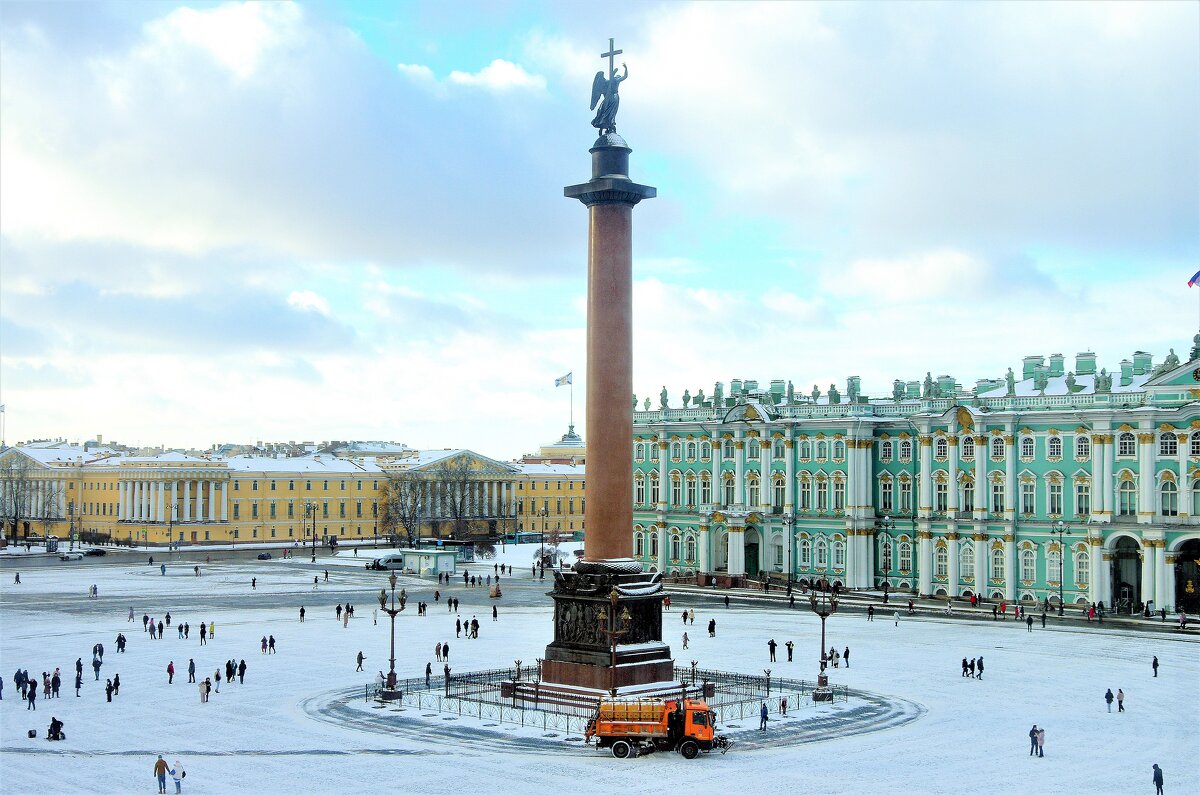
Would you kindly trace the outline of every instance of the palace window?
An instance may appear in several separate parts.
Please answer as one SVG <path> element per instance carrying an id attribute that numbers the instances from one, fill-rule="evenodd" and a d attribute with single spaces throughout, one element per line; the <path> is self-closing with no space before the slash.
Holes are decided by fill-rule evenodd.
<path id="1" fill-rule="evenodd" d="M 839 478 L 835 478 L 833 482 L 834 499 L 834 503 L 833 507 L 835 511 L 843 511 L 845 507 L 845 482 Z"/>
<path id="2" fill-rule="evenodd" d="M 1164 481 L 1160 489 L 1160 507 L 1161 515 L 1165 517 L 1173 517 L 1178 516 L 1178 489 L 1175 483 L 1171 481 Z"/>
<path id="3" fill-rule="evenodd" d="M 271 491 L 275 491 L 276 489 L 276 481 L 271 479 L 269 489 Z"/>
<path id="4" fill-rule="evenodd" d="M 945 546 L 939 546 L 935 549 L 934 562 L 934 575 L 938 577 L 948 577 L 948 552 Z"/>
<path id="5" fill-rule="evenodd" d="M 269 518 L 273 519 L 276 518 L 276 512 L 277 510 L 275 501 L 271 501 L 269 504 Z"/>
<path id="6" fill-rule="evenodd" d="M 945 481 L 940 481 L 935 484 L 935 501 L 934 510 L 938 513 L 946 513 L 948 504 L 948 485 Z"/>
<path id="7" fill-rule="evenodd" d="M 1078 459 L 1086 459 L 1090 456 L 1091 448 L 1091 441 L 1089 436 L 1083 433 L 1081 433 L 1075 437 L 1075 457 Z"/>
<path id="8" fill-rule="evenodd" d="M 688 478 L 686 482 L 686 504 L 689 506 L 695 506 L 697 497 L 696 482 L 694 478 Z"/>
<path id="9" fill-rule="evenodd" d="M 697 556 L 696 554 L 697 548 L 696 541 L 694 537 L 689 536 L 685 545 L 685 555 L 686 561 L 690 563 L 696 561 Z"/>
<path id="10" fill-rule="evenodd" d="M 289 500 L 287 504 L 287 518 L 294 518 L 294 503 Z"/>
<path id="11" fill-rule="evenodd" d="M 1200 480 L 1196 480 L 1192 482 L 1192 516 L 1200 516 Z"/>
<path id="12" fill-rule="evenodd" d="M 643 477 L 639 476 L 635 479 L 634 486 L 635 504 L 640 505 L 645 505 L 645 481 Z"/>
<path id="13" fill-rule="evenodd" d="M 1191 434 L 1190 441 L 1190 449 L 1189 454 L 1193 457 L 1200 457 L 1200 431 L 1196 431 Z"/>
<path id="14" fill-rule="evenodd" d="M 1177 439 L 1174 433 L 1170 432 L 1166 432 L 1161 435 L 1159 441 L 1159 455 L 1165 457 L 1173 457 L 1178 455 L 1178 446 Z"/>
<path id="15" fill-rule="evenodd" d="M 945 459 L 948 455 L 948 441 L 943 437 L 938 437 L 935 442 L 935 456 L 939 459 Z"/>
<path id="16" fill-rule="evenodd" d="M 1047 552 L 1046 557 L 1046 579 L 1048 584 L 1057 585 L 1060 581 L 1060 564 L 1062 560 L 1061 551 L 1054 549 Z"/>
<path id="17" fill-rule="evenodd" d="M 636 557 L 640 557 L 644 556 L 644 538 L 642 534 L 636 533 L 634 536 L 634 553 Z"/>
<path id="18" fill-rule="evenodd" d="M 649 444 L 650 461 L 655 462 L 659 461 L 659 445 L 656 441 Z"/>
<path id="19" fill-rule="evenodd" d="M 893 452 L 893 444 L 890 440 L 881 442 L 880 447 L 880 458 L 882 463 L 891 463 Z"/>
<path id="20" fill-rule="evenodd" d="M 681 458 L 681 446 L 679 442 L 671 442 L 670 452 L 671 458 L 676 460 Z"/>
<path id="21" fill-rule="evenodd" d="M 1118 438 L 1118 448 L 1117 455 L 1124 457 L 1131 457 L 1135 455 L 1136 451 L 1136 439 L 1133 433 L 1129 432 L 1123 432 Z"/>
<path id="22" fill-rule="evenodd" d="M 704 504 L 710 504 L 712 500 L 711 480 L 707 477 L 702 477 L 700 487 L 701 491 L 700 502 Z"/>
<path id="23" fill-rule="evenodd" d="M 841 541 L 835 541 L 833 544 L 833 567 L 836 569 L 845 569 L 845 543 Z"/>
<path id="24" fill-rule="evenodd" d="M 991 442 L 991 458 L 994 460 L 1003 460 L 1005 457 L 1005 443 L 1003 438 L 999 436 L 993 436 Z"/>
<path id="25" fill-rule="evenodd" d="M 1062 439 L 1057 436 L 1050 436 L 1047 441 L 1047 455 L 1052 458 L 1061 458 L 1062 454 Z"/>
<path id="26" fill-rule="evenodd" d="M 727 507 L 733 505 L 735 501 L 735 485 L 733 479 L 729 479 L 724 482 L 724 503 Z"/>
<path id="27" fill-rule="evenodd" d="M 828 568 L 828 562 L 827 545 L 824 539 L 818 539 L 815 545 L 816 568 L 819 570 L 824 570 Z"/>
<path id="28" fill-rule="evenodd" d="M 783 460 L 786 455 L 784 442 L 780 439 L 776 439 L 773 444 L 773 457 L 777 460 Z"/>
<path id="29" fill-rule="evenodd" d="M 824 461 L 827 457 L 827 443 L 824 441 L 818 441 L 816 445 L 816 457 L 818 461 Z"/>
<path id="30" fill-rule="evenodd" d="M 816 508 L 818 512 L 825 512 L 828 508 L 828 493 L 827 482 L 823 480 L 818 480 L 816 486 Z"/>
<path id="31" fill-rule="evenodd" d="M 1024 581 L 1034 581 L 1036 574 L 1036 556 L 1033 550 L 1026 549 L 1021 551 L 1020 564 L 1020 579 Z"/>
<path id="32" fill-rule="evenodd" d="M 898 557 L 899 563 L 899 568 L 901 572 L 906 573 L 912 571 L 912 544 L 909 542 L 901 542 L 899 545 L 899 553 Z"/>
<path id="33" fill-rule="evenodd" d="M 751 439 L 747 444 L 747 459 L 752 460 L 759 460 L 761 455 L 761 446 L 756 439 Z"/>
<path id="34" fill-rule="evenodd" d="M 659 553 L 659 539 L 657 531 L 653 531 L 650 536 L 650 558 L 657 558 Z"/>
<path id="35" fill-rule="evenodd" d="M 783 544 L 773 544 L 774 556 L 774 564 L 777 570 L 782 570 L 783 564 Z"/>
<path id="36" fill-rule="evenodd" d="M 962 494 L 962 500 L 961 509 L 965 511 L 973 511 L 975 508 L 975 486 L 972 480 L 968 479 L 963 481 Z"/>
<path id="37" fill-rule="evenodd" d="M 735 449 L 733 441 L 730 438 L 723 441 L 723 458 L 728 461 L 734 460 L 734 453 Z"/>
<path id="38" fill-rule="evenodd" d="M 812 505 L 811 494 L 812 488 L 810 480 L 802 480 L 800 483 L 800 510 L 805 511 L 811 510 Z M 1198 481 L 1197 494 L 1200 495 L 1200 481 Z"/>
<path id="39" fill-rule="evenodd" d="M 811 458 L 811 443 L 806 440 L 800 440 L 798 447 L 798 456 L 801 461 L 809 461 Z"/>
<path id="40" fill-rule="evenodd" d="M 1137 509 L 1137 504 L 1136 487 L 1132 480 L 1125 480 L 1120 483 L 1118 487 L 1118 515 L 1123 516 L 1135 516 Z"/>
<path id="41" fill-rule="evenodd" d="M 1029 436 L 1023 436 L 1020 441 L 1020 456 L 1023 458 L 1032 458 L 1035 453 L 1035 446 L 1033 437 Z"/>
<path id="42" fill-rule="evenodd" d="M 660 486 L 658 477 L 656 471 L 650 475 L 650 503 L 657 504 L 660 500 Z"/>
<path id="43" fill-rule="evenodd" d="M 1050 482 L 1048 485 L 1048 514 L 1055 516 L 1061 516 L 1063 513 L 1063 487 L 1061 483 L 1057 482 Z"/>
<path id="44" fill-rule="evenodd" d="M 883 480 L 880 486 L 880 510 L 886 513 L 891 513 L 893 509 L 893 484 L 891 480 Z"/>
<path id="45" fill-rule="evenodd" d="M 973 436 L 965 436 L 962 441 L 961 456 L 964 459 L 973 459 L 975 454 L 975 444 Z"/>
<path id="46" fill-rule="evenodd" d="M 912 458 L 912 441 L 905 439 L 899 443 L 899 461 L 902 463 L 909 463 Z"/>
<path id="47" fill-rule="evenodd" d="M 783 480 L 775 480 L 773 483 L 773 508 L 780 511 L 783 507 L 785 499 L 785 484 Z"/>
<path id="48" fill-rule="evenodd" d="M 836 460 L 843 460 L 845 457 L 845 442 L 838 440 L 833 443 L 833 458 Z"/>
<path id="49" fill-rule="evenodd" d="M 673 478 L 671 482 L 671 505 L 676 507 L 682 504 L 681 493 L 681 484 L 678 478 Z"/>
<path id="50" fill-rule="evenodd" d="M 993 482 L 991 485 L 991 513 L 996 514 L 1003 514 L 1005 507 L 1005 490 L 1003 482 Z"/>
<path id="51" fill-rule="evenodd" d="M 960 546 L 959 552 L 960 570 L 963 576 L 974 577 L 974 569 L 975 557 L 973 545 L 969 543 Z"/>
<path id="52" fill-rule="evenodd" d="M 884 537 L 880 543 L 880 563 L 882 571 L 886 573 L 890 573 L 892 569 L 892 564 L 893 552 L 890 538 Z"/>
<path id="53" fill-rule="evenodd" d="M 899 513 L 906 515 L 912 513 L 912 482 L 906 479 L 900 479 L 899 507 Z"/>
<path id="54" fill-rule="evenodd" d="M 697 447 L 695 442 L 688 442 L 686 446 L 686 455 L 688 461 L 694 461 L 696 458 L 696 451 Z"/>
<path id="55" fill-rule="evenodd" d="M 1079 518 L 1086 519 L 1090 514 L 1090 484 L 1085 482 L 1077 482 L 1075 485 L 1075 508 L 1074 515 Z"/>
<path id="56" fill-rule="evenodd" d="M 258 502 L 251 502 L 251 518 L 257 519 L 259 514 L 258 507 Z"/>
<path id="57" fill-rule="evenodd" d="M 757 477 L 747 477 L 748 504 L 752 506 L 756 506 L 760 505 L 760 496 L 759 481 Z"/>
<path id="58" fill-rule="evenodd" d="M 634 454 L 635 460 L 639 462 L 644 461 L 645 453 L 645 445 L 641 443 L 637 443 L 634 447 Z"/>
<path id="59" fill-rule="evenodd" d="M 802 539 L 799 544 L 798 552 L 799 556 L 799 567 L 802 569 L 809 569 L 811 566 L 811 542 L 807 539 Z"/>
<path id="60" fill-rule="evenodd" d="M 996 580 L 1003 580 L 1005 568 L 1004 555 L 1003 550 L 998 548 L 991 549 L 991 579 Z"/>
<path id="61" fill-rule="evenodd" d="M 681 543 L 680 539 L 677 535 L 671 537 L 670 554 L 671 559 L 677 561 L 680 559 Z"/>
<path id="62" fill-rule="evenodd" d="M 1025 515 L 1032 515 L 1035 511 L 1035 484 L 1030 480 L 1023 480 L 1020 485 L 1021 509 L 1021 513 Z"/>
<path id="63" fill-rule="evenodd" d="M 706 441 L 706 442 L 701 443 L 700 450 L 701 457 L 703 460 L 707 460 L 711 458 L 711 452 L 712 448 L 710 443 Z"/>
<path id="64" fill-rule="evenodd" d="M 1086 551 L 1078 551 L 1074 557 L 1074 565 L 1075 567 L 1074 576 L 1076 584 L 1082 586 L 1087 586 L 1090 582 L 1090 564 L 1089 553 Z"/>

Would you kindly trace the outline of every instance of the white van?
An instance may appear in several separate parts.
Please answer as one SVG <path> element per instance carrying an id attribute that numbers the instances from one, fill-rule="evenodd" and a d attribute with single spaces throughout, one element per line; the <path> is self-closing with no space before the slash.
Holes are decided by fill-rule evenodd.
<path id="1" fill-rule="evenodd" d="M 366 568 L 373 570 L 402 570 L 404 567 L 404 553 L 396 552 L 386 554 L 366 564 Z"/>

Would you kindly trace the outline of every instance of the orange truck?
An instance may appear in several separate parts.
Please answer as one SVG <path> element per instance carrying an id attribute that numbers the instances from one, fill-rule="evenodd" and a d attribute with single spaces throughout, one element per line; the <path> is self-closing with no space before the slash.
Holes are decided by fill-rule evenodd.
<path id="1" fill-rule="evenodd" d="M 706 753 L 719 748 L 723 754 L 733 745 L 727 737 L 716 734 L 715 714 L 703 700 L 673 700 L 643 699 L 602 701 L 586 726 L 585 741 L 590 744 L 595 737 L 598 749 L 609 748 L 614 757 L 624 758 L 654 751 L 677 751 L 687 759 L 693 759 L 702 751 Z"/>

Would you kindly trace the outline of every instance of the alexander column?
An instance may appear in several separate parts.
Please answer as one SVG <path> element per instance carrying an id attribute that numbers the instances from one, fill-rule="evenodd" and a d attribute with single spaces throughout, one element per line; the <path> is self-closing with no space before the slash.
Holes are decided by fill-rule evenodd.
<path id="1" fill-rule="evenodd" d="M 613 67 L 616 51 L 610 38 L 607 71 L 595 74 L 591 107 L 601 104 L 591 124 L 601 133 L 591 148 L 591 180 L 564 188 L 564 196 L 581 201 L 589 211 L 587 317 L 587 427 L 588 441 L 585 555 L 572 572 L 558 573 L 552 595 L 555 601 L 555 639 L 547 649 L 542 669 L 543 681 L 569 689 L 608 690 L 627 688 L 643 694 L 659 683 L 676 689 L 670 650 L 661 640 L 662 594 L 660 574 L 646 575 L 632 554 L 632 210 L 641 200 L 656 197 L 656 188 L 631 182 L 628 165 L 631 149 L 617 133 L 615 120 L 619 104 L 618 87 L 629 75 L 624 63 L 620 73 Z"/>

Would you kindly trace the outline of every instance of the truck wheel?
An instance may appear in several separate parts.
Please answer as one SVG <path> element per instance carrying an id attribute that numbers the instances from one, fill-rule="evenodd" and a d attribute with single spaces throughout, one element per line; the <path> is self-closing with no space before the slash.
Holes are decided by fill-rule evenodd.
<path id="1" fill-rule="evenodd" d="M 680 747 L 679 751 L 684 758 L 690 760 L 696 758 L 699 753 L 699 747 L 694 741 L 685 741 Z"/>
<path id="2" fill-rule="evenodd" d="M 629 757 L 632 752 L 632 748 L 629 742 L 622 740 L 617 740 L 612 744 L 611 749 L 612 755 L 616 758 L 623 759 Z"/>

